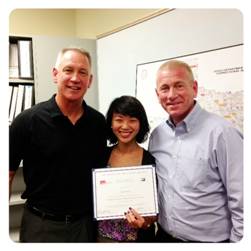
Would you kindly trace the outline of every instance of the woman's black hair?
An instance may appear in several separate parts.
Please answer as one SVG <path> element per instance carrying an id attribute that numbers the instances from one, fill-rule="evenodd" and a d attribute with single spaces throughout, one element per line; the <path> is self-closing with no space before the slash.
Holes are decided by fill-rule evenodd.
<path id="1" fill-rule="evenodd" d="M 146 113 L 144 108 L 140 101 L 136 98 L 132 96 L 128 96 L 124 95 L 113 100 L 107 112 L 106 117 L 107 126 L 108 132 L 108 139 L 111 144 L 116 144 L 118 141 L 117 137 L 114 134 L 111 127 L 112 123 L 113 114 L 116 113 L 126 116 L 134 117 L 138 119 L 140 123 L 140 128 L 138 133 L 136 136 L 136 143 L 140 143 L 144 142 L 147 138 L 150 130 L 150 128 Z"/>

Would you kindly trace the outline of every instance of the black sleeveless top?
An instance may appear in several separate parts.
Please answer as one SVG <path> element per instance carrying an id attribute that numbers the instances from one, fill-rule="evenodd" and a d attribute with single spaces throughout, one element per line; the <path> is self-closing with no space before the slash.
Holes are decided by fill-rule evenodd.
<path id="1" fill-rule="evenodd" d="M 155 158 L 151 155 L 149 151 L 148 151 L 143 148 L 143 157 L 141 165 L 155 165 Z M 106 152 L 106 163 L 108 163 L 110 156 L 112 151 L 115 146 L 116 145 L 109 147 L 107 147 Z"/>

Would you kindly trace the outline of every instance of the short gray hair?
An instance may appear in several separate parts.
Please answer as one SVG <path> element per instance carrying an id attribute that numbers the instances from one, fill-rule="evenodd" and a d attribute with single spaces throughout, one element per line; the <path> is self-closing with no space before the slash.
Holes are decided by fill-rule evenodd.
<path id="1" fill-rule="evenodd" d="M 59 64 L 60 66 L 61 60 L 64 54 L 68 51 L 74 51 L 78 52 L 84 56 L 85 56 L 89 59 L 88 60 L 91 67 L 92 62 L 90 53 L 84 49 L 80 47 L 76 47 L 72 46 L 73 47 L 67 47 L 60 50 L 57 56 L 56 62 L 55 64 L 55 68 L 58 68 Z"/>
<path id="2" fill-rule="evenodd" d="M 170 68 L 174 67 L 174 68 L 178 67 L 182 67 L 182 68 L 186 69 L 186 70 L 190 76 L 192 81 L 194 81 L 194 77 L 191 67 L 185 62 L 180 60 L 176 60 L 172 59 L 174 60 L 170 60 L 162 64 L 159 68 L 157 72 L 157 76 L 159 73 L 159 72 L 166 68 L 170 67 Z"/>

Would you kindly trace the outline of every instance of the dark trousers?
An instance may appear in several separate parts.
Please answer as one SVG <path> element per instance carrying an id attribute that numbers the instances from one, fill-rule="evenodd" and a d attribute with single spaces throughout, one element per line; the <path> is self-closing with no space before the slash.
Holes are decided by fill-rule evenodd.
<path id="1" fill-rule="evenodd" d="M 164 231 L 158 223 L 158 229 L 156 235 L 156 242 L 165 243 L 175 243 L 184 242 L 183 240 L 175 238 Z"/>
<path id="2" fill-rule="evenodd" d="M 84 216 L 77 220 L 72 222 L 58 221 L 49 220 L 42 217 L 36 215 L 28 209 L 25 204 L 21 225 L 20 236 L 20 242 L 95 242 L 96 240 L 95 235 L 96 231 L 95 226 L 93 220 L 91 216 Z"/>
<path id="3" fill-rule="evenodd" d="M 158 230 L 156 234 L 156 242 L 165 243 L 195 243 L 201 243 L 198 241 L 186 241 L 176 238 L 175 238 L 163 230 L 159 224 L 158 225 Z M 225 241 L 221 241 L 221 243 L 227 243 L 230 241 L 228 240 L 223 240 Z"/>

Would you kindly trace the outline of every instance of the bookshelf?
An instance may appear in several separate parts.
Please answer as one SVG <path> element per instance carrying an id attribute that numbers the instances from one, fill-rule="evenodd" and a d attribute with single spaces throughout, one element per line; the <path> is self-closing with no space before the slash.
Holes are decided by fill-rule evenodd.
<path id="1" fill-rule="evenodd" d="M 33 61 L 32 38 L 30 37 L 10 36 L 9 39 L 9 125 L 16 116 L 24 110 L 30 108 L 35 103 L 34 88 L 34 72 Z"/>
<path id="2" fill-rule="evenodd" d="M 33 53 L 33 42 L 31 37 L 15 36 L 9 36 L 9 126 L 15 117 L 24 110 L 29 108 L 35 104 L 34 86 L 35 86 L 34 76 Z M 25 188 L 25 185 L 23 179 L 23 170 L 22 163 L 17 171 L 12 185 L 12 193 L 10 198 L 9 207 L 9 230 L 10 238 L 14 241 L 19 242 L 19 232 L 23 210 L 25 200 L 21 199 L 21 195 Z"/>
<path id="3" fill-rule="evenodd" d="M 24 203 L 25 203 L 25 200 L 21 199 L 21 194 L 24 190 L 25 189 L 25 185 L 23 179 L 22 170 L 22 166 L 17 170 L 12 186 L 12 192 L 9 204 L 9 231 L 10 237 L 13 241 L 18 242 L 19 240 L 19 232 Z"/>

